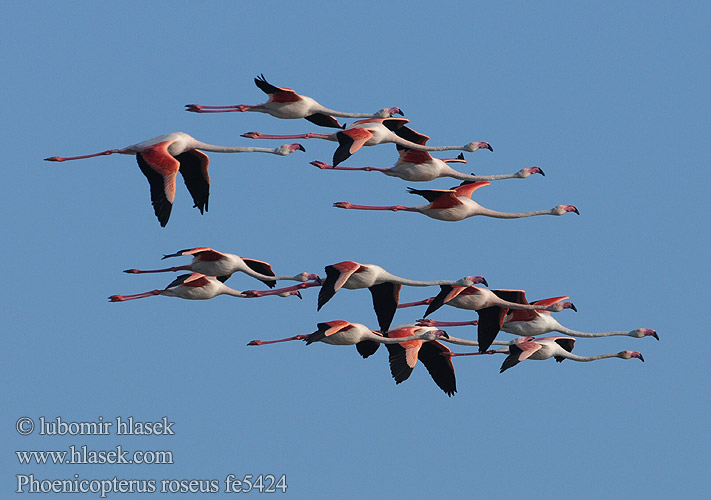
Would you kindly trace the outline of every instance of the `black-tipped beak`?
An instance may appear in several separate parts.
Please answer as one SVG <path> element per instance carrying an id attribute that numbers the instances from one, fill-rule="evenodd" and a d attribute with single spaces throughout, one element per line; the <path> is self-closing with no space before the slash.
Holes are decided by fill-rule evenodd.
<path id="1" fill-rule="evenodd" d="M 643 362 L 645 361 L 644 358 L 640 352 L 639 356 L 638 360 L 639 359 Z"/>
<path id="2" fill-rule="evenodd" d="M 395 113 L 401 115 L 399 116 L 404 116 L 404 112 L 399 108 L 398 109 Z"/>
<path id="3" fill-rule="evenodd" d="M 578 311 L 576 307 L 571 302 L 570 307 L 573 311 L 577 313 Z"/>
<path id="4" fill-rule="evenodd" d="M 483 284 L 487 287 L 489 286 L 488 283 L 485 278 L 482 277 L 482 284 Z"/>
<path id="5" fill-rule="evenodd" d="M 300 291 L 297 291 L 295 295 L 300 299 L 302 299 L 302 293 L 301 295 Z"/>
<path id="6" fill-rule="evenodd" d="M 660 339 L 656 331 L 653 331 L 652 335 L 658 342 Z"/>
<path id="7" fill-rule="evenodd" d="M 491 150 L 489 151 L 493 152 L 493 147 L 491 145 L 487 145 L 487 148 L 485 149 Z"/>
<path id="8" fill-rule="evenodd" d="M 306 150 L 303 145 L 299 144 L 299 145 L 298 149 L 302 151 L 302 152 L 306 152 Z"/>
<path id="9" fill-rule="evenodd" d="M 545 174 L 543 170 L 539 168 L 539 173 L 543 176 L 545 176 Z"/>
<path id="10" fill-rule="evenodd" d="M 576 207 L 574 211 L 577 215 L 580 215 L 580 213 L 578 209 Z"/>

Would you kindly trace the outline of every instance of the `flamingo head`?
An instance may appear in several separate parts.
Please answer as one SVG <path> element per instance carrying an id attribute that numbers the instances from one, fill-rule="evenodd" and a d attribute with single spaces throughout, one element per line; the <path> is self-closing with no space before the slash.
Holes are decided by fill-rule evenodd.
<path id="1" fill-rule="evenodd" d="M 473 152 L 479 149 L 487 149 L 493 152 L 493 149 L 491 145 L 487 142 L 471 142 L 463 147 L 463 150 L 470 152 Z"/>
<path id="2" fill-rule="evenodd" d="M 483 276 L 467 276 L 459 281 L 460 286 L 472 286 L 476 284 L 482 284 L 488 287 L 488 284 L 486 280 Z"/>
<path id="3" fill-rule="evenodd" d="M 577 208 L 573 205 L 557 205 L 552 211 L 553 215 L 562 215 L 569 212 L 573 212 L 577 214 L 577 215 L 581 215 Z"/>
<path id="4" fill-rule="evenodd" d="M 438 329 L 433 327 L 428 331 L 424 332 L 422 339 L 424 341 L 432 341 L 436 340 L 440 338 L 444 338 L 448 339 L 450 338 L 446 331 Z"/>
<path id="5" fill-rule="evenodd" d="M 622 351 L 618 353 L 618 357 L 622 358 L 623 359 L 630 359 L 635 358 L 640 359 L 644 363 L 644 359 L 641 353 L 637 351 L 633 351 L 625 350 L 627 351 Z"/>
<path id="6" fill-rule="evenodd" d="M 559 302 L 557 303 L 552 305 L 547 309 L 545 310 L 553 312 L 559 312 L 565 309 L 571 309 L 577 313 L 577 309 L 572 302 Z"/>
<path id="7" fill-rule="evenodd" d="M 405 115 L 399 107 L 392 107 L 390 108 L 384 108 L 375 113 L 374 117 L 381 118 L 388 118 L 393 116 L 397 114 L 403 116 Z"/>
<path id="8" fill-rule="evenodd" d="M 276 149 L 276 154 L 284 156 L 292 153 L 299 150 L 305 152 L 305 148 L 299 143 L 293 143 L 291 144 L 286 144 L 281 146 Z"/>
<path id="9" fill-rule="evenodd" d="M 533 166 L 531 167 L 523 168 L 517 173 L 518 177 L 522 178 L 526 178 L 534 174 L 540 174 L 545 177 L 545 174 L 541 168 L 537 166 Z"/>
<path id="10" fill-rule="evenodd" d="M 659 337 L 657 333 L 654 329 L 643 328 L 639 328 L 630 332 L 630 336 L 638 338 L 642 338 L 648 336 L 654 337 L 659 342 Z"/>

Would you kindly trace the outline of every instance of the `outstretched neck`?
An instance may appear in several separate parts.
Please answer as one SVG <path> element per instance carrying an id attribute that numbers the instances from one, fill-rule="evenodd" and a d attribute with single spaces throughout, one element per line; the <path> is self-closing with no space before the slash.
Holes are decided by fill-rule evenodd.
<path id="1" fill-rule="evenodd" d="M 278 148 L 250 147 L 235 147 L 214 145 L 198 141 L 195 141 L 195 149 L 212 152 L 225 153 L 242 153 L 257 152 L 278 154 Z"/>
<path id="2" fill-rule="evenodd" d="M 222 292 L 222 294 L 229 295 L 234 297 L 245 298 L 249 296 L 240 291 L 225 286 Z"/>
<path id="3" fill-rule="evenodd" d="M 620 331 L 598 332 L 591 333 L 589 332 L 582 332 L 570 329 L 559 324 L 555 331 L 568 335 L 576 337 L 586 337 L 591 338 L 595 337 L 618 336 L 629 336 L 631 332 L 625 331 Z"/>
<path id="4" fill-rule="evenodd" d="M 495 218 L 509 219 L 520 218 L 543 215 L 554 215 L 553 210 L 542 210 L 526 212 L 503 212 L 497 211 L 482 207 L 480 207 L 478 214 Z"/>
<path id="5" fill-rule="evenodd" d="M 610 353 L 602 354 L 591 356 L 582 356 L 567 352 L 562 353 L 556 355 L 575 361 L 582 362 L 586 362 L 595 361 L 601 359 L 623 357 L 618 353 Z"/>

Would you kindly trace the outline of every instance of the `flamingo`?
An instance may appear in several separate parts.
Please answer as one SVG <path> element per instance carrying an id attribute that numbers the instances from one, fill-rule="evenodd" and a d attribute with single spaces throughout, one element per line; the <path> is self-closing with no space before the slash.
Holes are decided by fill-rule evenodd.
<path id="1" fill-rule="evenodd" d="M 420 305 L 428 305 L 425 317 L 438 309 L 445 304 L 464 309 L 477 311 L 479 316 L 477 327 L 479 348 L 481 352 L 486 351 L 495 339 L 503 324 L 506 315 L 509 309 L 518 310 L 544 310 L 558 312 L 566 307 L 560 303 L 544 304 L 529 304 L 521 301 L 520 296 L 526 293 L 521 290 L 489 290 L 473 286 L 461 286 L 443 285 L 439 294 L 435 297 L 411 303 L 402 304 L 398 307 L 408 307 Z"/>
<path id="2" fill-rule="evenodd" d="M 234 272 L 242 272 L 265 283 L 269 287 L 274 288 L 276 280 L 288 280 L 305 282 L 318 279 L 318 275 L 304 272 L 294 276 L 276 276 L 270 264 L 259 260 L 240 257 L 236 255 L 222 252 L 206 247 L 196 247 L 198 248 L 185 249 L 169 255 L 164 255 L 162 259 L 179 256 L 192 255 L 193 259 L 191 264 L 163 269 L 151 270 L 127 269 L 123 272 L 133 274 L 167 272 L 187 270 L 210 276 L 215 276 L 224 283 Z"/>
<path id="3" fill-rule="evenodd" d="M 466 286 L 476 283 L 482 283 L 486 285 L 486 280 L 481 276 L 469 276 L 456 281 L 443 280 L 431 281 L 420 281 L 403 278 L 393 275 L 379 266 L 371 264 L 362 264 L 352 261 L 346 261 L 330 265 L 325 268 L 326 276 L 325 280 L 316 280 L 288 287 L 266 291 L 249 290 L 243 293 L 256 297 L 318 286 L 322 287 L 319 293 L 317 311 L 330 300 L 340 288 L 353 289 L 368 288 L 372 295 L 374 307 L 381 331 L 384 333 L 388 331 L 398 305 L 399 295 L 402 285 L 411 286 L 457 285 Z"/>
<path id="4" fill-rule="evenodd" d="M 640 352 L 627 350 L 614 353 L 601 354 L 592 356 L 580 356 L 572 353 L 576 339 L 571 337 L 557 336 L 540 338 L 528 337 L 520 337 L 510 344 L 508 348 L 474 353 L 444 353 L 446 357 L 499 353 L 508 354 L 500 369 L 500 374 L 526 359 L 543 360 L 554 357 L 557 362 L 561 362 L 565 359 L 581 362 L 588 362 L 606 358 L 639 359 L 644 363 L 644 358 Z"/>
<path id="5" fill-rule="evenodd" d="M 368 166 L 364 167 L 348 167 L 332 166 L 320 161 L 312 161 L 311 164 L 321 169 L 356 171 L 377 171 L 389 176 L 395 177 L 414 182 L 429 181 L 443 177 L 452 177 L 460 180 L 475 181 L 488 181 L 515 178 L 526 178 L 537 173 L 545 176 L 544 171 L 537 166 L 524 168 L 513 174 L 505 174 L 484 176 L 468 175 L 453 169 L 446 163 L 467 163 L 462 152 L 456 159 L 442 159 L 434 158 L 426 151 L 420 151 L 407 148 L 398 145 L 399 157 L 394 166 L 390 168 L 380 168 Z M 394 131 L 397 135 L 416 144 L 425 145 L 430 138 L 404 126 Z"/>
<path id="6" fill-rule="evenodd" d="M 184 132 L 172 132 L 120 149 L 112 149 L 93 154 L 71 157 L 49 157 L 44 160 L 59 162 L 116 154 L 136 155 L 139 167 L 148 180 L 153 208 L 161 227 L 165 227 L 169 219 L 175 195 L 177 172 L 181 173 L 194 202 L 194 207 L 199 209 L 201 214 L 208 209 L 208 203 L 210 182 L 208 172 L 208 157 L 203 151 L 228 153 L 261 152 L 285 156 L 298 150 L 305 151 L 301 144 L 286 144 L 276 148 L 234 147 L 217 146 L 201 142 Z"/>
<path id="7" fill-rule="evenodd" d="M 249 298 L 250 296 L 227 286 L 215 277 L 205 275 L 198 273 L 190 273 L 179 276 L 164 289 L 157 289 L 142 293 L 127 295 L 113 295 L 109 297 L 109 302 L 120 302 L 148 297 L 156 295 L 161 295 L 171 297 L 175 297 L 192 300 L 207 300 L 215 297 L 219 295 L 228 295 L 243 298 Z M 295 292 L 291 291 L 278 294 L 283 297 L 294 295 L 301 297 L 298 291 Z"/>
<path id="8" fill-rule="evenodd" d="M 501 329 L 508 333 L 521 336 L 534 336 L 553 332 L 557 332 L 574 337 L 584 337 L 591 338 L 611 336 L 628 336 L 636 338 L 653 337 L 659 340 L 659 336 L 655 330 L 647 328 L 639 328 L 629 331 L 583 332 L 571 329 L 561 325 L 548 311 L 542 310 L 533 311 L 513 310 L 508 312 Z M 560 303 L 562 307 L 577 310 L 571 302 L 560 302 L 569 297 L 556 297 L 535 301 L 531 304 L 548 305 Z M 527 303 L 524 294 L 522 297 L 523 303 Z"/>
<path id="9" fill-rule="evenodd" d="M 571 329 L 562 325 L 551 315 L 550 311 L 542 310 L 509 310 L 500 329 L 505 332 L 520 336 L 534 336 L 554 332 L 558 332 L 572 337 L 593 338 L 612 336 L 627 336 L 635 338 L 653 337 L 659 341 L 659 336 L 655 330 L 647 328 L 639 328 L 629 331 L 583 332 Z M 430 319 L 420 319 L 416 324 L 424 326 L 449 327 L 455 326 L 478 325 L 478 320 L 457 322 L 439 321 Z M 531 303 L 537 305 L 552 305 L 558 303 L 564 309 L 577 310 L 572 302 L 561 302 L 569 297 L 565 296 L 539 300 Z M 525 294 L 521 294 L 525 304 Z"/>
<path id="10" fill-rule="evenodd" d="M 421 328 L 412 330 L 412 335 L 395 338 L 386 337 L 381 333 L 370 329 L 362 324 L 339 320 L 336 320 L 317 324 L 317 331 L 307 335 L 298 335 L 284 339 L 268 341 L 258 340 L 253 340 L 246 345 L 254 346 L 298 340 L 305 340 L 307 345 L 316 342 L 321 342 L 332 345 L 355 345 L 360 355 L 365 358 L 375 353 L 380 344 L 390 344 L 416 340 L 423 341 L 430 341 L 447 337 L 447 333 L 442 330 L 431 328 Z"/>
<path id="11" fill-rule="evenodd" d="M 410 340 L 395 344 L 386 344 L 389 354 L 389 362 L 392 376 L 397 384 L 407 380 L 415 367 L 418 359 L 422 361 L 436 384 L 450 397 L 456 392 L 456 381 L 454 369 L 450 356 L 451 352 L 447 347 L 435 340 L 424 342 L 420 340 Z M 403 325 L 387 333 L 389 338 L 410 338 L 418 329 L 431 327 L 419 327 L 415 325 Z"/>
<path id="12" fill-rule="evenodd" d="M 478 215 L 504 219 L 519 218 L 541 215 L 554 215 L 559 216 L 569 212 L 574 212 L 579 215 L 578 209 L 573 205 L 559 205 L 549 210 L 543 210 L 515 213 L 494 211 L 483 207 L 471 199 L 473 192 L 480 187 L 491 185 L 489 181 L 472 182 L 466 181 L 459 186 L 446 190 L 419 190 L 412 188 L 408 188 L 408 193 L 423 196 L 430 204 L 410 207 L 401 205 L 391 206 L 375 206 L 357 205 L 346 202 L 338 202 L 333 204 L 334 207 L 346 209 L 402 211 L 417 212 L 434 219 L 445 221 L 458 221 Z"/>
<path id="13" fill-rule="evenodd" d="M 246 132 L 242 137 L 257 139 L 291 139 L 295 138 L 304 139 L 316 138 L 338 142 L 339 146 L 333 154 L 333 165 L 336 166 L 348 158 L 363 146 L 371 146 L 384 143 L 394 143 L 399 146 L 420 151 L 432 151 L 461 150 L 471 152 L 481 149 L 494 150 L 487 142 L 473 142 L 460 146 L 427 146 L 410 141 L 399 136 L 396 131 L 410 121 L 404 118 L 389 117 L 391 118 L 373 118 L 356 121 L 347 129 L 328 134 L 320 133 L 312 133 L 292 135 L 274 135 L 257 132 Z"/>
<path id="14" fill-rule="evenodd" d="M 309 97 L 297 94 L 293 89 L 277 87 L 267 82 L 262 74 L 254 79 L 255 84 L 270 97 L 266 103 L 256 105 L 206 106 L 191 104 L 186 105 L 186 111 L 201 113 L 240 112 L 248 111 L 266 113 L 277 118 L 286 119 L 297 119 L 304 118 L 313 123 L 320 126 L 336 128 L 343 128 L 333 116 L 349 118 L 367 118 L 388 117 L 395 114 L 404 115 L 399 107 L 385 108 L 373 114 L 353 113 L 342 112 L 328 109 Z"/>

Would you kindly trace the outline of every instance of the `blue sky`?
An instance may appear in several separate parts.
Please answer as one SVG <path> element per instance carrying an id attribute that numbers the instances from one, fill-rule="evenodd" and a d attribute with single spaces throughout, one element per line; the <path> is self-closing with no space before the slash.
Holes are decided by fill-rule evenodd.
<path id="1" fill-rule="evenodd" d="M 329 1 L 287 6 L 279 2 L 2 3 L 2 49 L 6 188 L 2 203 L 5 345 L 3 352 L 2 496 L 16 490 L 17 473 L 41 478 L 218 479 L 223 490 L 226 475 L 286 474 L 289 498 L 516 498 L 543 498 L 573 490 L 576 498 L 665 497 L 702 498 L 710 494 L 704 475 L 709 442 L 705 324 L 690 320 L 708 309 L 708 152 L 704 145 L 709 116 L 708 5 L 696 1 L 673 7 L 666 3 L 452 2 L 433 8 L 429 2 L 362 2 L 348 8 Z M 270 262 L 278 273 L 321 272 L 326 265 L 345 260 L 377 264 L 402 277 L 428 280 L 484 275 L 492 288 L 526 289 L 529 300 L 568 294 L 580 312 L 564 311 L 557 318 L 566 326 L 583 331 L 657 329 L 662 341 L 621 337 L 577 341 L 578 354 L 640 350 L 647 362 L 610 360 L 587 364 L 530 361 L 499 375 L 500 357 L 455 359 L 459 393 L 447 399 L 420 365 L 406 383 L 394 385 L 384 350 L 363 361 L 352 348 L 292 343 L 254 348 L 246 342 L 312 332 L 318 322 L 340 319 L 376 326 L 368 292 L 343 290 L 317 313 L 315 289 L 303 291 L 304 298 L 246 300 L 224 297 L 198 303 L 163 297 L 113 304 L 105 297 L 165 287 L 174 275 L 127 275 L 121 269 L 161 267 L 161 255 L 201 245 Z M 335 200 L 366 204 L 420 204 L 405 191 L 408 183 L 376 173 L 319 171 L 309 161 L 329 161 L 336 145 L 318 140 L 303 141 L 308 152 L 288 156 L 211 154 L 210 213 L 199 215 L 181 181 L 169 225 L 160 229 L 149 204 L 148 187 L 133 158 L 119 155 L 64 163 L 44 163 L 44 157 L 79 155 L 125 146 L 178 130 L 211 144 L 276 146 L 286 141 L 251 141 L 239 135 L 250 130 L 283 134 L 322 130 L 303 120 L 286 121 L 255 113 L 201 115 L 183 112 L 184 104 L 256 104 L 266 100 L 252 80 L 262 72 L 272 84 L 293 88 L 336 110 L 371 112 L 387 106 L 401 106 L 414 129 L 431 136 L 431 145 L 489 141 L 495 149 L 467 154 L 466 172 L 506 173 L 539 164 L 547 176 L 494 183 L 474 195 L 484 207 L 512 211 L 544 209 L 573 202 L 582 214 L 514 220 L 471 219 L 450 224 L 409 213 L 343 211 L 330 207 Z M 19 436 L 14 425 L 21 416 L 81 422 L 132 416 L 140 421 L 174 420 L 174 436 Z M 19 465 L 14 450 L 61 450 L 86 444 L 93 449 L 172 450 L 173 465 Z M 393 145 L 362 149 L 343 165 L 391 167 L 397 157 Z M 442 307 L 433 319 L 474 320 L 471 312 Z M 412 288 L 402 291 L 402 301 L 423 299 L 438 291 Z M 240 290 L 262 287 L 246 276 L 235 276 L 227 283 Z M 417 320 L 423 309 L 397 313 L 394 324 Z M 413 187 L 443 189 L 458 183 L 442 179 Z M 457 328 L 449 333 L 472 338 L 472 328 Z"/>

